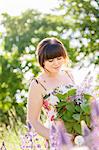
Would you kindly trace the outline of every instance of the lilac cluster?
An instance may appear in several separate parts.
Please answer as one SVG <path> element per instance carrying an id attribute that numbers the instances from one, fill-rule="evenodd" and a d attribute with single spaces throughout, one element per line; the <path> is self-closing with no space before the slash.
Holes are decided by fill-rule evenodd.
<path id="1" fill-rule="evenodd" d="M 95 100 L 92 104 L 92 124 L 93 128 L 92 135 L 92 140 L 93 138 L 92 142 L 93 146 L 92 144 L 93 150 L 96 149 L 94 150 L 99 150 L 99 101 L 97 100 Z"/>
<path id="2" fill-rule="evenodd" d="M 84 94 L 87 94 L 92 95 L 93 91 L 94 86 L 93 88 L 92 84 L 93 78 L 90 73 L 91 72 L 88 72 L 83 81 L 80 85 L 76 86 L 76 95 L 72 97 L 72 98 L 77 105 L 79 105 L 85 102 L 87 101 L 84 99 Z"/>
<path id="3" fill-rule="evenodd" d="M 51 150 L 59 150 L 57 149 L 58 147 L 57 143 L 58 131 L 55 125 L 53 123 L 50 129 L 50 146 Z"/>
<path id="4" fill-rule="evenodd" d="M 19 147 L 23 150 L 32 150 L 33 148 L 33 135 L 34 137 L 32 130 L 31 132 L 32 128 L 32 127 L 30 123 L 27 123 L 27 127 L 28 129 L 27 133 L 23 136 L 22 137 L 22 145 Z"/>
<path id="5" fill-rule="evenodd" d="M 92 129 L 93 127 L 92 131 L 89 130 L 86 124 L 82 125 L 82 130 L 85 141 L 85 143 L 90 149 L 91 150 L 99 150 L 99 102 L 96 100 L 94 100 L 93 104 L 92 102 L 92 106 L 91 121 L 92 119 L 91 123 Z"/>
<path id="6" fill-rule="evenodd" d="M 66 150 L 71 149 L 73 145 L 72 145 L 71 141 L 71 137 L 66 131 L 62 124 L 54 124 L 51 126 L 50 133 L 50 150 Z"/>
<path id="7" fill-rule="evenodd" d="M 92 95 L 92 92 L 94 88 L 93 85 L 93 77 L 90 71 L 89 71 L 85 77 L 82 83 L 81 84 L 80 89 L 82 92 L 83 93 L 88 93 L 88 94 Z"/>

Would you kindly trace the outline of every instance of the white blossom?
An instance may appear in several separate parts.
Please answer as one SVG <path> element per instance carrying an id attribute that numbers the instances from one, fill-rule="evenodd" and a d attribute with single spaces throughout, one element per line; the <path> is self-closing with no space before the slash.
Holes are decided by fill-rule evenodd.
<path id="1" fill-rule="evenodd" d="M 55 105 L 56 105 L 58 101 L 59 103 L 59 101 L 58 97 L 53 95 L 52 93 L 50 96 L 50 104 L 54 106 Z"/>

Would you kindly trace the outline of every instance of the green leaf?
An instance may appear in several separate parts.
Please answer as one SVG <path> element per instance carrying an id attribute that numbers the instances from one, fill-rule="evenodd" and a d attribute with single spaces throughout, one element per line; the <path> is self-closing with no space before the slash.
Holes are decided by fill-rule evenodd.
<path id="1" fill-rule="evenodd" d="M 73 114 L 73 116 L 72 116 L 75 120 L 80 121 L 80 114 Z"/>
<path id="2" fill-rule="evenodd" d="M 80 105 L 82 110 L 87 114 L 90 114 L 90 106 L 87 102 L 87 104 L 85 103 L 83 103 Z"/>
<path id="3" fill-rule="evenodd" d="M 66 101 L 62 101 L 57 103 L 57 108 L 63 108 L 63 106 L 66 106 Z"/>
<path id="4" fill-rule="evenodd" d="M 73 102 L 67 102 L 66 106 L 67 110 L 71 112 L 75 112 L 75 106 Z"/>
<path id="5" fill-rule="evenodd" d="M 11 105 L 11 103 L 9 102 L 7 102 L 3 104 L 3 111 L 6 112 L 10 109 Z"/>
<path id="6" fill-rule="evenodd" d="M 76 104 L 75 109 L 78 113 L 79 112 L 81 111 L 81 107 L 77 105 Z"/>
<path id="7" fill-rule="evenodd" d="M 75 133 L 81 134 L 81 127 L 80 123 L 75 123 L 73 127 L 75 131 Z"/>
<path id="8" fill-rule="evenodd" d="M 92 95 L 88 94 L 84 94 L 84 98 L 87 100 L 90 100 L 92 97 Z"/>
<path id="9" fill-rule="evenodd" d="M 60 93 L 56 94 L 56 95 L 58 98 L 58 99 L 62 101 L 63 100 L 67 98 L 65 97 L 69 97 L 68 96 L 67 92 L 66 94 L 58 94 Z"/>
<path id="10" fill-rule="evenodd" d="M 65 127 L 68 133 L 73 133 L 71 134 L 75 133 L 73 131 L 74 122 L 65 122 Z"/>
<path id="11" fill-rule="evenodd" d="M 85 121 L 88 126 L 90 126 L 91 119 L 90 115 L 86 116 L 85 117 Z"/>
<path id="12" fill-rule="evenodd" d="M 67 111 L 63 114 L 62 119 L 65 121 L 72 122 L 73 120 L 72 116 L 72 112 Z"/>
<path id="13" fill-rule="evenodd" d="M 68 91 L 68 96 L 74 96 L 76 93 L 76 89 L 72 89 Z"/>
<path id="14" fill-rule="evenodd" d="M 75 95 L 76 91 L 76 89 L 71 89 L 66 92 L 68 93 L 63 94 L 57 93 L 56 95 L 59 99 L 60 100 L 65 100 L 68 96 L 72 96 Z"/>

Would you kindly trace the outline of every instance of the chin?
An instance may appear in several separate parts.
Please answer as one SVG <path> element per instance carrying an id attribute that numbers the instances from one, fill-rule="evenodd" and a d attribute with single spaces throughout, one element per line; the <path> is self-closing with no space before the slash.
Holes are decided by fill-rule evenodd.
<path id="1" fill-rule="evenodd" d="M 60 69 L 56 69 L 58 70 L 53 71 L 53 73 L 57 73 L 60 72 Z"/>
<path id="2" fill-rule="evenodd" d="M 58 68 L 54 70 L 57 72 L 61 70 L 61 69 L 62 68 Z"/>

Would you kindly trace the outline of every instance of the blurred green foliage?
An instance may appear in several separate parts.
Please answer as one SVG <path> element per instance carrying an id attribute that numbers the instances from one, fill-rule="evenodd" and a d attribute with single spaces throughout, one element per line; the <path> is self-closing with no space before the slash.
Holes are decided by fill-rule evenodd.
<path id="1" fill-rule="evenodd" d="M 6 13 L 2 13 L 2 21 L 1 25 L 3 25 L 5 32 L 0 31 L 1 47 L 0 45 L 1 50 L 0 59 L 0 127 L 3 123 L 7 126 L 13 127 L 17 124 L 17 120 L 21 120 L 24 124 L 26 121 L 26 113 L 27 93 L 29 85 L 29 81 L 25 78 L 25 74 L 30 72 L 36 76 L 37 76 L 40 71 L 40 69 L 36 61 L 35 52 L 38 42 L 44 38 L 53 36 L 59 38 L 64 44 L 68 52 L 68 53 L 73 65 L 86 58 L 87 56 L 90 63 L 94 63 L 96 66 L 98 63 L 98 59 L 97 54 L 99 39 L 98 41 L 99 34 L 98 29 L 99 31 L 99 23 L 98 16 L 99 18 L 99 13 L 98 1 L 94 0 L 93 1 L 89 0 L 81 0 L 83 1 L 75 0 L 59 0 L 60 4 L 58 8 L 54 10 L 53 14 L 43 14 L 37 11 L 33 10 L 28 10 L 24 12 L 19 16 L 11 16 Z"/>

